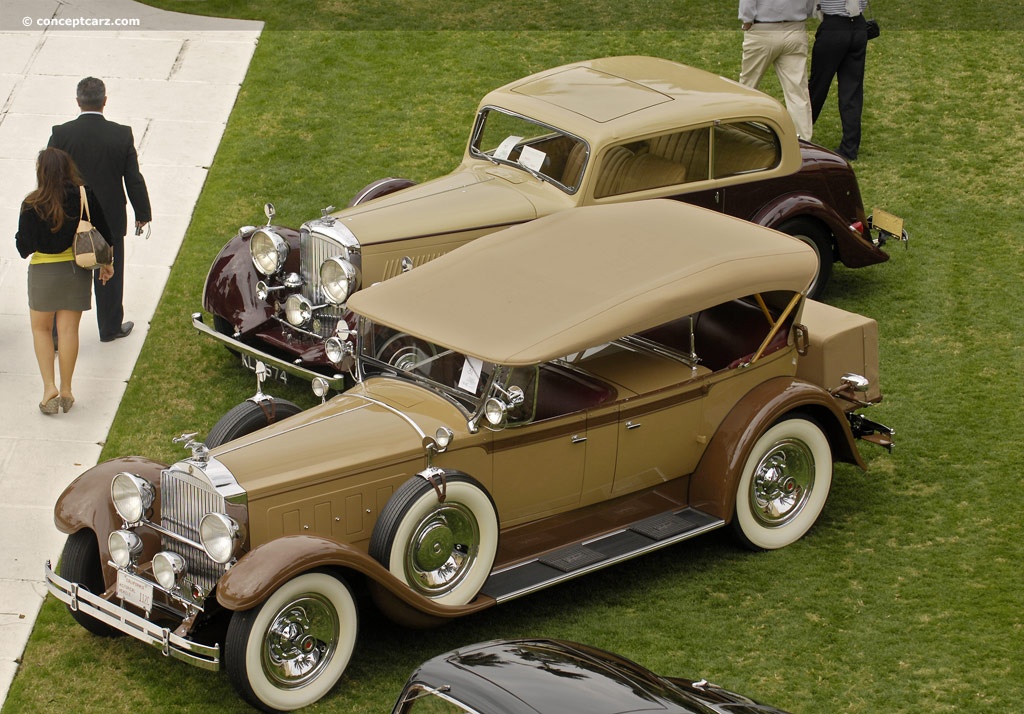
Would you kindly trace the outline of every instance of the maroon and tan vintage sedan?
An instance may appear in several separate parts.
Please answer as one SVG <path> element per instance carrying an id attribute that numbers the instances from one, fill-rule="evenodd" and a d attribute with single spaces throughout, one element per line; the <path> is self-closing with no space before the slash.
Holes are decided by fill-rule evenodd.
<path id="1" fill-rule="evenodd" d="M 813 249 L 817 266 L 809 288 L 811 298 L 819 296 L 836 261 L 855 268 L 883 262 L 889 257 L 879 248 L 885 234 L 870 231 L 854 171 L 841 156 L 798 138 L 790 117 L 777 100 L 728 79 L 667 60 L 648 57 L 614 57 L 566 65 L 526 77 L 487 94 L 480 104 L 462 163 L 452 173 L 418 186 L 401 179 L 383 179 L 363 189 L 347 208 L 307 222 L 298 230 L 273 225 L 272 207 L 268 207 L 268 225 L 242 227 L 214 261 L 204 288 L 203 306 L 212 316 L 212 325 L 204 324 L 201 313 L 193 315 L 193 326 L 231 348 L 251 367 L 259 359 L 279 378 L 325 376 L 339 389 L 351 364 L 338 336 L 355 326 L 346 301 L 357 290 L 420 265 L 482 235 L 569 208 L 668 197 L 735 216 L 796 236 Z M 638 250 L 625 238 L 608 259 L 627 260 Z"/>
<path id="2" fill-rule="evenodd" d="M 341 678 L 354 648 L 360 616 L 350 587 L 366 588 L 385 615 L 410 626 L 441 623 L 726 526 L 753 549 L 783 548 L 810 530 L 827 502 L 836 460 L 864 466 L 855 439 L 891 446 L 891 431 L 857 411 L 879 401 L 876 322 L 805 298 L 819 265 L 807 243 L 754 224 L 676 201 L 652 200 L 564 211 L 475 240 L 419 268 L 355 293 L 348 304 L 357 316 L 354 387 L 316 407 L 216 446 L 190 441 L 190 454 L 172 466 L 137 457 L 114 459 L 90 469 L 69 486 L 56 504 L 55 522 L 69 537 L 58 572 L 46 568 L 48 586 L 85 628 L 100 634 L 128 634 L 195 665 L 217 670 L 223 663 L 241 695 L 271 712 L 305 706 L 327 694 Z M 228 618 L 224 649 L 207 638 L 211 618 Z"/>

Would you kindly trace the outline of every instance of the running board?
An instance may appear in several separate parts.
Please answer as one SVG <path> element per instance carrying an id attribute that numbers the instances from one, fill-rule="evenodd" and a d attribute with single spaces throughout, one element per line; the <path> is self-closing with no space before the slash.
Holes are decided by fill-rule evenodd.
<path id="1" fill-rule="evenodd" d="M 538 557 L 492 573 L 482 588 L 481 594 L 488 596 L 500 603 L 585 574 L 689 539 L 724 525 L 723 520 L 692 508 L 686 508 L 678 511 L 664 513 L 637 522 L 623 529 L 604 535 L 592 540 L 582 541 Z"/>

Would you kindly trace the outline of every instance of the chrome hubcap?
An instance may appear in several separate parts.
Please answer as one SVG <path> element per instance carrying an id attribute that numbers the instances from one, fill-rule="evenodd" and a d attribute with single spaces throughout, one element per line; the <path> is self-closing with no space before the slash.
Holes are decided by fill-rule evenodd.
<path id="1" fill-rule="evenodd" d="M 755 469 L 751 483 L 750 500 L 752 514 L 762 526 L 770 528 L 784 526 L 800 513 L 810 496 L 814 483 L 815 471 L 813 454 L 804 442 L 793 440 L 785 440 L 778 443 L 763 456 Z"/>
<path id="2" fill-rule="evenodd" d="M 422 593 L 430 597 L 441 596 L 456 587 L 470 569 L 478 553 L 479 545 L 479 527 L 471 512 L 460 504 L 444 503 L 421 522 L 414 533 L 406 553 L 406 563 L 407 581 Z"/>
<path id="3" fill-rule="evenodd" d="M 334 608 L 321 596 L 310 594 L 297 599 L 280 610 L 267 632 L 262 655 L 263 668 L 269 678 L 282 688 L 294 688 L 302 686 L 319 675 L 331 660 L 337 648 L 340 634 L 340 622 Z"/>

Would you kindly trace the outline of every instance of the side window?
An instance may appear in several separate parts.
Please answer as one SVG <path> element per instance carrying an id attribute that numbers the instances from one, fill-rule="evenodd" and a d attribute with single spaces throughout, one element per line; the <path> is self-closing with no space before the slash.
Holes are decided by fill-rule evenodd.
<path id="1" fill-rule="evenodd" d="M 714 178 L 719 178 L 767 170 L 778 165 L 781 158 L 780 142 L 774 131 L 765 125 L 753 121 L 715 126 L 714 131 Z"/>
<path id="2" fill-rule="evenodd" d="M 610 148 L 603 156 L 595 189 L 595 198 L 601 198 L 707 179 L 709 174 L 709 128 L 660 135 L 650 139 Z"/>

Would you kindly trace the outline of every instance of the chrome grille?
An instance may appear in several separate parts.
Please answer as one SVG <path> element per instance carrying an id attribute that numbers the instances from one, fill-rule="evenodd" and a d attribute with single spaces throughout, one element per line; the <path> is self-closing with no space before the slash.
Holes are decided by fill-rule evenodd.
<path id="1" fill-rule="evenodd" d="M 225 499 L 203 478 L 182 471 L 166 469 L 161 473 L 161 527 L 195 544 L 200 542 L 199 528 L 201 519 L 209 512 L 226 512 Z M 161 548 L 178 554 L 186 560 L 190 580 L 199 585 L 207 592 L 211 591 L 225 568 L 210 559 L 203 549 L 166 535 L 161 535 Z"/>
<path id="2" fill-rule="evenodd" d="M 314 319 L 311 330 L 325 339 L 334 334 L 338 323 L 346 311 L 345 307 L 328 305 L 323 293 L 319 273 L 320 266 L 327 258 L 346 254 L 346 250 L 335 241 L 303 229 L 300 236 L 300 269 L 303 280 L 302 294 L 315 306 L 327 305 L 314 313 Z"/>

